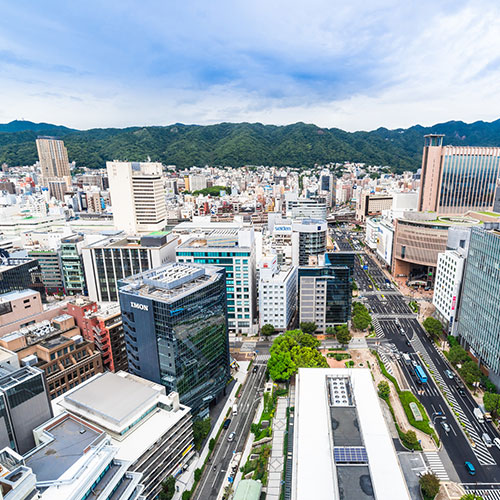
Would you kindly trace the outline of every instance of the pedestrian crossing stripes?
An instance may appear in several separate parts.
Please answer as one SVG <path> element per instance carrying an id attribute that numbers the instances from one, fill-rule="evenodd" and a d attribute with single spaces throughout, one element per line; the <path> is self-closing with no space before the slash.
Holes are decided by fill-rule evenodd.
<path id="1" fill-rule="evenodd" d="M 390 375 L 393 375 L 393 371 L 392 366 L 384 351 L 382 346 L 379 346 L 378 351 L 380 357 L 387 371 Z"/>
<path id="2" fill-rule="evenodd" d="M 429 355 L 417 335 L 414 335 L 411 341 L 416 351 L 419 351 L 426 364 L 445 395 L 448 401 L 453 407 L 452 409 L 455 413 L 459 421 L 463 423 L 468 435 L 475 445 L 472 449 L 478 460 L 481 465 L 496 465 L 496 462 L 481 439 L 477 431 L 461 408 L 461 406 L 443 379 Z"/>
<path id="3" fill-rule="evenodd" d="M 255 342 L 245 341 L 247 342 L 243 342 L 240 348 L 240 351 L 243 352 L 251 352 L 255 350 L 256 346 L 256 342 Z"/>
<path id="4" fill-rule="evenodd" d="M 376 335 L 376 338 L 380 339 L 385 337 L 385 335 L 381 326 L 377 318 L 373 318 L 372 321 Z"/>
<path id="5" fill-rule="evenodd" d="M 483 498 L 485 500 L 500 500 L 500 489 L 466 489 L 467 493 L 472 493 Z"/>
<path id="6" fill-rule="evenodd" d="M 258 354 L 255 359 L 255 363 L 260 364 L 265 364 L 270 358 L 270 354 Z"/>
<path id="7" fill-rule="evenodd" d="M 442 481 L 449 481 L 449 477 L 439 455 L 437 452 L 424 452 L 425 459 L 427 463 L 430 470 Z"/>

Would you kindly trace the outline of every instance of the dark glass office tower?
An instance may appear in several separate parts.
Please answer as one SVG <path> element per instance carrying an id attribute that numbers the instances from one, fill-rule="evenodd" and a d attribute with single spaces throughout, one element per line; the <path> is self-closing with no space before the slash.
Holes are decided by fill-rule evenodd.
<path id="1" fill-rule="evenodd" d="M 226 289 L 225 270 L 217 267 L 192 264 L 170 263 L 164 266 L 130 277 L 119 282 L 119 294 L 130 372 L 137 375 L 164 385 L 168 392 L 177 391 L 183 404 L 190 406 L 195 414 L 205 414 L 210 403 L 218 398 L 224 391 L 230 375 L 229 362 L 229 345 L 227 329 Z"/>

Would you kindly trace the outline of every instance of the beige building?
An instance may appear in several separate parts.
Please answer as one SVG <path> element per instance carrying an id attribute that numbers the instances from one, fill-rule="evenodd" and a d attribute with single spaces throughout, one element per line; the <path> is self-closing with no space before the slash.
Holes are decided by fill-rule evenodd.
<path id="1" fill-rule="evenodd" d="M 471 210 L 484 211 L 492 211 L 495 207 L 495 200 L 500 206 L 500 194 L 498 187 L 498 181 L 500 173 L 500 148 L 494 147 L 443 146 L 443 135 L 426 135 L 423 153 L 420 194 L 418 204 L 418 211 L 433 211 L 439 214 L 457 215 L 466 213 Z"/>
<path id="2" fill-rule="evenodd" d="M 368 217 L 372 217 L 381 214 L 383 210 L 389 210 L 392 208 L 393 200 L 393 196 L 388 194 L 383 195 L 381 194 L 374 194 L 365 192 L 361 194 L 356 207 L 356 220 L 363 222 L 365 222 Z"/>
<path id="3" fill-rule="evenodd" d="M 39 136 L 36 141 L 37 148 L 41 170 L 41 179 L 42 185 L 49 187 L 49 180 L 64 180 L 68 189 L 71 187 L 71 177 L 67 150 L 62 140 L 53 137 Z"/>
<path id="4" fill-rule="evenodd" d="M 166 214 L 165 191 L 163 184 L 162 167 L 161 163 L 117 162 L 107 162 L 107 167 L 115 228 L 133 234 L 157 231 L 164 229 L 166 222 Z"/>

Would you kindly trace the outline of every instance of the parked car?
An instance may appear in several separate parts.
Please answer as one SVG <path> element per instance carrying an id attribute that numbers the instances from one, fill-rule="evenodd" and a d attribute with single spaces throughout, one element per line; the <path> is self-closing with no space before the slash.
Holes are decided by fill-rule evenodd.
<path id="1" fill-rule="evenodd" d="M 448 433 L 450 431 L 450 427 L 447 423 L 446 421 L 442 420 L 440 421 L 441 425 L 446 433 Z"/>
<path id="2" fill-rule="evenodd" d="M 445 370 L 445 372 L 446 376 L 450 379 L 454 379 L 454 373 L 450 370 L 449 369 Z"/>
<path id="3" fill-rule="evenodd" d="M 486 446 L 488 447 L 492 447 L 493 445 L 493 443 L 489 435 L 490 434 L 484 433 L 482 435 L 482 439 Z"/>
<path id="4" fill-rule="evenodd" d="M 465 465 L 466 469 L 469 474 L 471 475 L 475 475 L 476 473 L 475 468 L 472 463 L 471 463 L 467 461 L 466 460 Z"/>
<path id="5" fill-rule="evenodd" d="M 223 429 L 227 430 L 231 422 L 231 419 L 226 419 L 223 424 Z"/>
<path id="6" fill-rule="evenodd" d="M 228 437 L 228 441 L 231 442 L 233 441 L 236 435 L 235 432 L 231 432 Z"/>

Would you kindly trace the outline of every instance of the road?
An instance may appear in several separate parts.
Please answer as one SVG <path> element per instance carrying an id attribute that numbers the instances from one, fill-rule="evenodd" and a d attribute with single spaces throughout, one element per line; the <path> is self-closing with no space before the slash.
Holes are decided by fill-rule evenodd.
<path id="1" fill-rule="evenodd" d="M 253 368 L 248 374 L 237 402 L 238 412 L 237 416 L 230 416 L 231 422 L 228 429 L 222 431 L 212 454 L 212 458 L 205 469 L 193 499 L 202 500 L 216 499 L 222 487 L 226 485 L 225 479 L 227 470 L 234 453 L 242 452 L 256 411 L 264 389 L 266 367 L 262 365 L 254 365 L 258 367 L 255 374 Z M 228 437 L 232 432 L 236 433 L 233 441 L 229 442 Z"/>
<path id="2" fill-rule="evenodd" d="M 375 320 L 378 340 L 369 340 L 370 345 L 376 344 L 383 359 L 393 359 L 399 366 L 412 391 L 425 407 L 462 483 L 471 489 L 479 489 L 498 488 L 500 481 L 500 450 L 494 446 L 487 448 L 480 438 L 486 431 L 492 439 L 499 435 L 490 423 L 479 423 L 473 414 L 473 409 L 477 406 L 467 389 L 461 394 L 456 378 L 451 379 L 446 376 L 445 371 L 451 368 L 445 358 L 436 350 L 408 305 L 408 299 L 386 282 L 386 277 L 371 256 L 363 252 L 356 261 L 354 277 L 359 289 L 360 299 L 370 309 Z M 411 359 L 423 367 L 428 377 L 428 383 L 418 384 L 412 361 L 408 365 L 400 354 L 408 353 Z M 431 375 L 430 369 L 443 390 L 475 444 L 472 446 Z M 477 472 L 475 476 L 470 476 L 463 465 L 466 460 L 472 462 Z M 450 428 L 447 433 L 441 424 L 442 416 Z M 500 493 L 497 489 L 490 498 L 500 498 Z M 417 352 L 422 356 L 423 364 Z M 348 239 L 344 233 L 343 238 Z"/>

